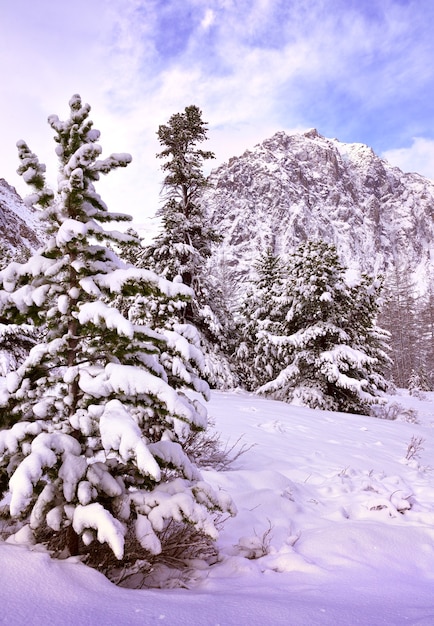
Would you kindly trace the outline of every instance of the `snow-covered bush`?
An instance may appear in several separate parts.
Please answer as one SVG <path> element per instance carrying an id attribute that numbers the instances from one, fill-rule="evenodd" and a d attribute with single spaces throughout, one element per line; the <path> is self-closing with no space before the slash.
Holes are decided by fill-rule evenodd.
<path id="1" fill-rule="evenodd" d="M 407 447 L 405 458 L 408 462 L 420 458 L 421 453 L 424 449 L 423 444 L 425 440 L 421 437 L 413 436 L 412 437 Z"/>
<path id="2" fill-rule="evenodd" d="M 215 425 L 211 422 L 207 430 L 201 431 L 192 431 L 184 443 L 184 448 L 188 456 L 198 467 L 207 468 L 211 468 L 218 471 L 224 471 L 230 469 L 233 465 L 240 457 L 251 449 L 255 444 L 248 445 L 241 442 L 241 436 L 235 443 L 223 442 L 220 433 L 211 428 Z"/>
<path id="3" fill-rule="evenodd" d="M 107 544 L 117 561 L 132 563 L 125 551 L 132 542 L 140 546 L 143 555 L 157 555 L 163 551 L 162 539 L 169 523 L 188 524 L 200 535 L 216 539 L 215 511 L 235 512 L 229 496 L 213 491 L 186 455 L 181 445 L 191 431 L 206 428 L 206 407 L 184 389 L 189 387 L 206 397 L 208 386 L 189 371 L 188 358 L 197 352 L 184 335 L 157 331 L 156 327 L 132 322 L 115 306 L 119 299 L 141 294 L 163 302 L 187 301 L 193 294 L 187 286 L 161 278 L 152 272 L 125 264 L 112 250 L 132 236 L 103 228 L 105 223 L 131 218 L 110 213 L 93 186 L 101 175 L 131 162 L 129 154 L 115 154 L 100 160 L 99 131 L 92 128 L 88 107 L 76 94 L 70 101 L 70 116 L 65 122 L 51 115 L 48 122 L 55 132 L 56 152 L 59 158 L 59 186 L 56 194 L 45 185 L 44 168 L 22 140 L 18 144 L 21 165 L 19 172 L 35 191 L 28 201 L 43 207 L 49 236 L 47 244 L 23 264 L 13 263 L 0 272 L 0 315 L 13 323 L 25 322 L 43 330 L 43 336 L 20 367 L 8 376 L 1 400 L 4 430 L 0 431 L 0 480 L 9 479 L 8 514 L 12 520 L 23 519 L 39 537 L 48 532 L 51 542 L 70 554 L 91 554 L 96 542 Z M 170 344 L 172 357 L 179 351 L 183 358 L 165 360 L 165 352 Z"/>
<path id="4" fill-rule="evenodd" d="M 390 404 L 371 406 L 371 415 L 378 418 L 392 421 L 397 420 L 404 421 L 408 423 L 417 424 L 419 423 L 417 410 L 411 408 L 405 407 L 396 402 L 388 403 Z"/>

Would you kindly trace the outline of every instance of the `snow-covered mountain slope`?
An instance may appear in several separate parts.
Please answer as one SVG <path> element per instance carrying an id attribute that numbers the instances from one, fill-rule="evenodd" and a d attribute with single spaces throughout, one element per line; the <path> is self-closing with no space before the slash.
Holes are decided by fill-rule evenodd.
<path id="1" fill-rule="evenodd" d="M 16 191 L 14 187 L 10 186 L 4 179 L 0 178 L 0 242 L 3 250 L 6 250 L 13 254 L 21 249 L 32 250 L 37 249 L 41 244 L 43 230 L 37 212 L 27 207 Z"/>
<path id="2" fill-rule="evenodd" d="M 320 238 L 336 244 L 344 265 L 360 267 L 364 271 L 382 272 L 394 265 L 411 270 L 423 292 L 434 262 L 434 182 L 417 174 L 407 174 L 378 157 L 369 147 L 361 144 L 347 144 L 321 136 L 315 129 L 305 133 L 289 135 L 280 132 L 238 157 L 234 157 L 211 173 L 204 199 L 213 224 L 224 234 L 224 245 L 217 253 L 220 259 L 223 255 L 226 262 L 247 274 L 254 261 L 265 248 L 271 245 L 276 253 L 283 255 L 301 241 Z"/>

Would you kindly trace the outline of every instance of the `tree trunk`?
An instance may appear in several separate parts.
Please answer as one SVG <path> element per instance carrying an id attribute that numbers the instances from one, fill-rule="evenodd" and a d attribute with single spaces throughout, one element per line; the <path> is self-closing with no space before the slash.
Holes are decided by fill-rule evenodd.
<path id="1" fill-rule="evenodd" d="M 68 551 L 71 556 L 75 556 L 79 554 L 79 537 L 72 526 L 71 524 L 67 529 L 67 536 L 66 540 Z"/>

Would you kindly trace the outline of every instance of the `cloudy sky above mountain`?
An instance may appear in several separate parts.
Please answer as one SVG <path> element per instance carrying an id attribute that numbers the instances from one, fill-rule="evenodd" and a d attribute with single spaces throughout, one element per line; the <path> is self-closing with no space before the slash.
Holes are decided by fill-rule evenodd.
<path id="1" fill-rule="evenodd" d="M 55 0 L 14 0 L 3 5 L 0 26 L 0 64 L 3 82 L 3 97 L 0 103 L 1 136 L 0 175 L 22 192 L 24 188 L 15 172 L 17 164 L 15 142 L 22 137 L 47 165 L 51 181 L 55 179 L 54 143 L 46 119 L 51 112 L 67 118 L 69 97 L 78 92 L 91 106 L 95 127 L 102 131 L 101 143 L 106 155 L 112 151 L 133 153 L 133 164 L 111 175 L 98 189 L 111 208 L 133 214 L 137 223 L 156 212 L 162 175 L 155 154 L 160 149 L 155 135 L 159 125 L 191 103 L 200 107 L 209 126 L 208 148 L 215 151 L 217 165 L 280 130 L 293 131 L 316 127 L 321 134 L 344 141 L 365 143 L 406 171 L 417 171 L 434 179 L 434 38 L 432 34 L 434 7 L 432 0 L 193 0 L 75 0 L 69 4 Z"/>

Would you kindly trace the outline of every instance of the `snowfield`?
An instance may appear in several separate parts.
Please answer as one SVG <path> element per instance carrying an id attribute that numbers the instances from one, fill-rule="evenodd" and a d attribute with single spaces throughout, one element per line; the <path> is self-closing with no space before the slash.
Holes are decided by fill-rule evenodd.
<path id="1" fill-rule="evenodd" d="M 419 400 L 402 391 L 388 400 L 417 412 L 417 416 L 402 414 L 394 421 L 296 407 L 243 392 L 212 392 L 208 410 L 224 443 L 256 444 L 239 457 L 228 472 L 202 471 L 207 482 L 232 494 L 239 514 L 225 522 L 218 540 L 222 558 L 216 565 L 199 570 L 188 580 L 189 589 L 175 588 L 179 581 L 173 580 L 173 589 L 131 590 L 115 587 L 100 574 L 72 558 L 65 561 L 53 561 L 40 547 L 10 542 L 0 543 L 0 623 L 10 626 L 25 624 L 75 626 L 102 624 L 109 626 L 155 624 L 202 626 L 253 625 L 330 626 L 434 625 L 434 392 Z"/>

